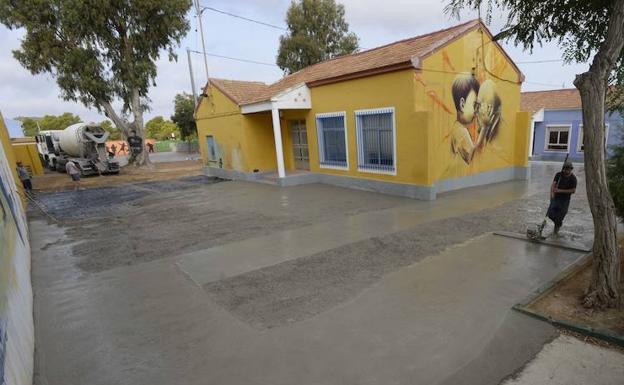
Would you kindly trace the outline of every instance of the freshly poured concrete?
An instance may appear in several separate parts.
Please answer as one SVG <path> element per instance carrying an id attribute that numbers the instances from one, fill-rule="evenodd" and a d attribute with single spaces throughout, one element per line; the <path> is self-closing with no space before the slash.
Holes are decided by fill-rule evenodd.
<path id="1" fill-rule="evenodd" d="M 33 215 L 30 223 L 33 241 L 33 275 L 36 309 L 37 374 L 35 384 L 454 384 L 495 384 L 530 360 L 557 332 L 546 324 L 511 311 L 510 307 L 578 258 L 581 254 L 487 234 L 488 226 L 512 226 L 514 215 L 531 216 L 536 207 L 528 195 L 548 189 L 534 179 L 527 187 L 516 182 L 450 194 L 435 202 L 417 202 L 322 186 L 286 189 L 263 185 L 226 182 L 190 190 L 184 194 L 195 198 L 192 211 L 201 212 L 201 205 L 218 205 L 224 214 L 229 210 L 242 218 L 253 218 L 251 213 L 293 216 L 295 228 L 283 230 L 282 223 L 273 231 L 270 225 L 246 238 L 206 234 L 218 244 L 202 250 L 132 262 L 129 266 L 110 264 L 99 272 L 81 269 L 83 244 L 96 241 L 79 238 L 81 224 L 52 225 Z M 176 206 L 185 204 L 175 192 L 141 198 L 127 212 L 139 212 L 143 205 L 176 211 Z M 348 254 L 360 273 L 343 277 L 335 274 L 338 258 L 326 258 L 334 252 Z M 415 257 L 393 265 L 361 256 L 384 258 L 379 246 L 395 254 Z M 569 228 L 573 235 L 588 224 L 585 220 L 573 219 Z M 304 272 L 321 277 L 322 287 L 317 290 Z M 167 219 L 157 216 L 155 225 L 167 226 Z M 296 281 L 283 271 L 299 272 Z M 572 208 L 587 212 L 581 204 Z M 368 203 L 368 210 L 356 209 Z M 294 203 L 307 201 L 306 207 Z M 512 218 L 493 218 L 505 214 Z M 203 231 L 227 231 L 207 228 Z"/>

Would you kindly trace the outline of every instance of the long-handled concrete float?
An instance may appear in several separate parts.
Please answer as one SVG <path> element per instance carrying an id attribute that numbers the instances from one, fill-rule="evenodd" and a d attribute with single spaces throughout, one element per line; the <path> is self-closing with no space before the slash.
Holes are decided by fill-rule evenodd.
<path id="1" fill-rule="evenodd" d="M 584 252 L 588 252 L 592 250 L 582 245 L 569 243 L 558 239 L 550 238 L 550 236 L 544 236 L 543 231 L 546 226 L 548 218 L 548 214 L 546 214 L 542 222 L 533 228 L 528 228 L 525 235 L 511 232 L 500 231 L 493 234 L 532 242 L 565 249 Z M 569 154 L 567 154 L 564 161 L 561 172 L 562 173 L 569 156 Z M 560 177 L 556 187 L 559 188 L 559 183 L 562 178 Z"/>
<path id="2" fill-rule="evenodd" d="M 584 252 L 590 252 L 591 248 L 582 245 L 564 241 L 565 240 L 550 238 L 532 238 L 528 237 L 524 234 L 503 231 L 499 231 L 492 234 L 522 240 L 547 246 L 556 247 L 569 250 Z"/>

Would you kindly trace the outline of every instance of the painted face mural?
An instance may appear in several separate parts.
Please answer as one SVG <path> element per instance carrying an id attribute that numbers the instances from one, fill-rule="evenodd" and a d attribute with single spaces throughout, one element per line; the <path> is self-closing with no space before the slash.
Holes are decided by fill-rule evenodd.
<path id="1" fill-rule="evenodd" d="M 491 80 L 486 80 L 481 84 L 472 74 L 465 73 L 456 75 L 452 85 L 452 94 L 457 116 L 456 121 L 450 135 L 451 141 L 451 151 L 460 156 L 467 165 L 471 163 L 476 153 L 482 150 L 488 142 L 492 141 L 497 136 L 501 118 L 501 101 L 496 92 L 496 84 Z"/>

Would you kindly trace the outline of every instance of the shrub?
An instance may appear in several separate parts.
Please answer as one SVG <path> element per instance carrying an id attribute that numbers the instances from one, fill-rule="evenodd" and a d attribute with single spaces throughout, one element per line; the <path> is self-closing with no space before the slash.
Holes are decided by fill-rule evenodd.
<path id="1" fill-rule="evenodd" d="M 611 147 L 611 156 L 607 161 L 607 174 L 609 189 L 615 204 L 616 213 L 624 222 L 624 130 L 621 125 L 620 130 L 620 144 Z"/>

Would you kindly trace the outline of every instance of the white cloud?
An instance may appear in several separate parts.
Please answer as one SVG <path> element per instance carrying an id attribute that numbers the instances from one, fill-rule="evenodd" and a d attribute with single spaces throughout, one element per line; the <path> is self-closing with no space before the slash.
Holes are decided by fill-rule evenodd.
<path id="1" fill-rule="evenodd" d="M 423 0 L 340 0 L 345 6 L 347 19 L 352 30 L 360 36 L 362 47 L 369 48 L 451 26 L 476 17 L 475 12 L 462 12 L 462 20 L 458 21 L 443 12 L 446 1 Z M 18 47 L 24 31 L 11 31 L 0 25 L 0 39 L 3 43 L 0 53 L 0 108 L 6 118 L 24 115 L 37 116 L 47 114 L 59 114 L 66 111 L 78 114 L 86 120 L 100 120 L 105 118 L 96 111 L 87 109 L 79 103 L 65 102 L 59 98 L 59 90 L 51 75 L 32 75 L 12 57 L 11 50 Z M 256 24 L 211 11 L 205 10 L 203 16 L 207 51 L 222 55 L 273 63 L 277 53 L 279 38 L 283 31 Z M 193 17 L 190 30 L 178 51 L 178 62 L 169 62 L 165 56 L 158 61 L 158 74 L 155 87 L 150 89 L 151 111 L 146 114 L 146 120 L 157 115 L 168 117 L 172 114 L 174 95 L 180 92 L 191 92 L 185 47 L 200 51 L 201 46 Z M 284 18 L 291 0 L 200 0 L 203 4 L 232 13 L 278 25 L 284 25 Z M 526 77 L 525 90 L 557 88 L 563 83 L 570 88 L 575 74 L 584 70 L 588 65 L 564 66 L 560 63 L 519 64 Z M 279 68 L 209 57 L 210 75 L 215 77 L 272 82 L 280 78 L 282 74 Z M 513 59 L 517 61 L 556 59 L 561 57 L 561 51 L 553 44 L 548 44 L 531 54 L 506 43 L 505 48 Z M 206 79 L 201 55 L 193 54 L 192 58 L 196 83 L 199 91 L 204 84 Z M 505 21 L 500 13 L 493 18 L 492 32 L 498 32 Z"/>

